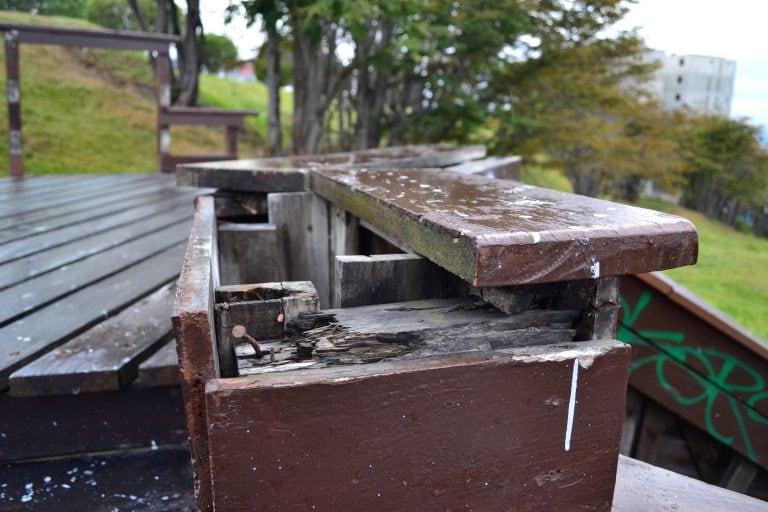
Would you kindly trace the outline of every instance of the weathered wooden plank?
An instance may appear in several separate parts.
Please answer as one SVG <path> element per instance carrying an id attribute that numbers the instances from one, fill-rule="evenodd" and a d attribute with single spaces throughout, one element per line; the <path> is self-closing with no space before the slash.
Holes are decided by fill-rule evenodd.
<path id="1" fill-rule="evenodd" d="M 518 180 L 522 159 L 520 156 L 515 156 L 501 157 L 495 156 L 468 162 L 448 167 L 446 169 L 457 173 L 479 175 L 490 178 Z"/>
<path id="2" fill-rule="evenodd" d="M 18 320 L 0 329 L 0 389 L 7 388 L 10 374 L 47 351 L 63 343 L 125 307 L 178 275 L 183 247 L 175 246 L 123 271 L 70 295 L 66 301 L 58 301 Z"/>
<path id="3" fill-rule="evenodd" d="M 132 385 L 143 387 L 170 386 L 179 386 L 180 382 L 179 373 L 178 358 L 175 340 L 171 340 L 153 354 L 139 365 L 138 376 Z"/>
<path id="4" fill-rule="evenodd" d="M 283 275 L 288 281 L 311 281 L 317 290 L 321 308 L 331 304 L 330 286 L 329 213 L 329 206 L 327 202 L 310 192 L 268 194 L 269 223 L 276 226 L 278 233 L 278 247 L 277 260 L 286 266 L 279 268 L 278 275 Z"/>
<path id="5" fill-rule="evenodd" d="M 44 232 L 24 238 L 0 244 L 0 262 L 4 263 L 89 236 L 97 234 L 135 221 L 144 220 L 182 206 L 191 211 L 191 205 L 194 195 L 188 191 L 178 193 L 177 197 L 163 201 L 159 201 L 133 207 L 118 213 L 105 215 L 100 217 L 57 229 Z"/>
<path id="6" fill-rule="evenodd" d="M 59 184 L 83 180 L 87 180 L 90 175 L 55 175 L 33 176 L 29 175 L 21 178 L 15 177 L 8 177 L 0 178 L 0 191 L 12 193 L 36 189 L 40 190 L 44 189 L 55 190 Z"/>
<path id="7" fill-rule="evenodd" d="M 201 511 L 211 511 L 211 484 L 207 424 L 205 418 L 205 382 L 218 376 L 218 358 L 213 321 L 214 288 L 218 285 L 217 256 L 216 252 L 214 202 L 210 195 L 196 198 L 194 219 L 177 286 L 177 293 L 172 318 L 177 347 L 183 395 L 195 486 L 195 499 Z"/>
<path id="8" fill-rule="evenodd" d="M 53 191 L 31 191 L 25 194 L 15 194 L 0 205 L 0 218 L 52 208 L 101 196 L 111 189 L 121 189 L 133 184 L 156 182 L 155 176 L 146 174 L 135 174 L 131 175 L 107 175 L 95 176 L 93 180 L 71 183 L 63 183 Z"/>
<path id="9" fill-rule="evenodd" d="M 284 280 L 284 276 L 279 275 L 282 265 L 278 265 L 278 239 L 275 225 L 267 223 L 255 223 L 251 224 L 237 223 L 220 223 L 218 227 L 218 237 L 220 280 L 222 285 L 234 285 L 238 284 L 272 282 Z"/>
<path id="10" fill-rule="evenodd" d="M 156 215 L 148 219 L 141 219 L 129 224 L 56 247 L 49 250 L 7 263 L 0 265 L 0 289 L 6 288 L 17 283 L 21 283 L 66 265 L 71 264 L 82 259 L 119 246 L 132 240 L 146 236 L 157 230 L 173 226 L 174 238 L 178 239 L 178 234 L 188 230 L 189 209 L 183 205 L 173 210 Z"/>
<path id="11" fill-rule="evenodd" d="M 316 289 L 310 281 L 286 282 L 264 283 L 242 286 L 224 286 L 216 288 L 215 295 L 216 299 L 215 312 L 220 370 L 220 376 L 225 377 L 237 376 L 237 364 L 235 358 L 234 347 L 237 342 L 232 335 L 232 329 L 238 325 L 243 326 L 247 334 L 259 341 L 283 338 L 285 325 L 298 319 L 299 315 L 318 311 L 318 299 Z"/>
<path id="12" fill-rule="evenodd" d="M 178 190 L 170 188 L 165 188 L 152 192 L 133 196 L 87 210 L 76 211 L 71 213 L 27 223 L 23 223 L 0 231 L 0 243 L 21 239 L 56 229 L 94 219 L 103 218 L 104 216 L 126 211 L 134 207 L 171 200 L 178 197 Z"/>
<path id="13" fill-rule="evenodd" d="M 268 158 L 249 160 L 237 160 L 183 165 L 177 168 L 178 185 L 201 187 L 210 187 L 243 191 L 262 192 L 295 192 L 307 190 L 307 175 L 313 170 L 325 168 L 382 168 L 393 169 L 448 166 L 486 156 L 486 149 L 482 146 L 456 146 L 445 144 L 435 144 L 377 148 L 348 153 Z"/>
<path id="14" fill-rule="evenodd" d="M 445 510 L 463 509 L 486 510 L 525 509 L 569 510 L 574 509 L 609 510 L 612 499 L 624 397 L 628 349 L 615 342 L 594 341 L 550 347 L 526 347 L 486 353 L 465 354 L 292 372 L 209 382 L 206 394 L 215 508 L 222 510 L 265 508 L 288 510 L 311 508 L 336 511 Z"/>
<path id="15" fill-rule="evenodd" d="M 5 289 L 0 292 L 0 326 L 23 315 L 40 308 L 54 301 L 133 265 L 165 249 L 185 241 L 188 235 L 191 220 L 184 220 L 168 227 L 127 242 L 118 246 Z"/>
<path id="16" fill-rule="evenodd" d="M 334 279 L 336 272 L 336 256 L 356 254 L 359 252 L 360 236 L 359 220 L 355 217 L 351 215 L 345 210 L 335 205 L 331 204 L 328 211 L 329 225 L 329 264 L 332 266 L 329 270 L 329 293 L 331 301 L 335 301 L 336 291 L 339 284 L 338 279 Z"/>
<path id="17" fill-rule="evenodd" d="M 685 219 L 657 212 L 530 186 L 515 182 L 454 173 L 446 170 L 407 169 L 398 171 L 397 176 L 387 170 L 316 170 L 311 175 L 311 189 L 409 246 L 416 252 L 479 287 L 487 287 L 592 278 L 629 274 L 690 264 L 696 261 L 698 245 L 695 227 Z"/>
<path id="18" fill-rule="evenodd" d="M 362 256 L 358 255 L 336 257 L 335 275 L 335 293 L 333 303 L 333 308 L 342 308 L 437 298 L 456 297 L 466 291 L 466 283 L 429 261 L 414 254 L 391 254 L 387 255 Z"/>
<path id="19" fill-rule="evenodd" d="M 0 230 L 6 230 L 20 224 L 29 224 L 52 217 L 60 217 L 66 214 L 87 210 L 126 199 L 165 189 L 171 190 L 172 182 L 166 179 L 159 182 L 156 177 L 152 177 L 138 183 L 129 184 L 117 190 L 107 190 L 96 197 L 76 202 L 69 202 L 62 205 L 46 207 L 29 212 L 22 212 L 4 217 L 0 221 Z"/>
<path id="20" fill-rule="evenodd" d="M 74 394 L 89 392 L 112 391 L 123 388 L 137 377 L 139 364 L 160 346 L 171 338 L 171 324 L 170 319 L 175 291 L 175 284 L 169 284 L 120 312 L 16 371 L 10 376 L 10 393 L 15 396 L 32 396 Z"/>
<path id="21" fill-rule="evenodd" d="M 83 190 L 87 190 L 98 186 L 99 183 L 115 183 L 114 179 L 116 175 L 97 175 L 89 180 L 77 179 L 65 180 L 61 180 L 46 187 L 40 186 L 27 186 L 25 181 L 19 181 L 18 186 L 10 188 L 0 187 L 0 192 L 5 198 L 4 204 L 0 207 L 0 211 L 4 212 L 10 209 L 9 206 L 24 207 L 29 201 L 38 201 L 42 198 L 57 200 L 72 195 L 73 192 L 77 193 Z M 140 175 L 126 175 L 127 178 Z"/>
<path id="22" fill-rule="evenodd" d="M 654 510 L 674 510 L 678 512 L 741 512 L 748 511 L 761 512 L 768 511 L 768 503 L 731 491 L 714 486 L 628 457 L 620 456 L 619 460 L 612 510 L 614 512 L 644 512 Z"/>

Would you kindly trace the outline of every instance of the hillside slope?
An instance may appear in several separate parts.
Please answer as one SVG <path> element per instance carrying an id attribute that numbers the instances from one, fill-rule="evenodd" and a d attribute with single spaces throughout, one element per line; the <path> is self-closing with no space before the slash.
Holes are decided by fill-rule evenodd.
<path id="1" fill-rule="evenodd" d="M 156 170 L 154 80 L 145 55 L 139 52 L 65 48 L 56 46 L 21 44 L 21 98 L 26 172 L 30 174 L 73 173 L 147 172 Z M 236 108 L 255 108 L 262 110 L 267 103 L 264 85 L 235 83 L 213 77 L 204 77 L 201 84 L 201 99 L 206 105 Z M 223 130 L 189 127 L 173 127 L 172 132 L 172 152 L 188 154 L 209 154 L 222 152 L 224 147 Z M 94 28 L 98 27 L 81 20 L 0 11 L 0 21 Z M 241 138 L 241 155 L 258 156 L 266 121 L 257 118 L 249 121 L 247 129 Z M 3 114 L 0 129 L 0 176 L 7 176 L 7 118 Z M 0 50 L 0 67 L 5 68 L 5 54 Z M 0 94 L 5 95 L 5 79 L 0 81 Z M 228 94 L 218 94 L 216 89 L 226 86 Z"/>

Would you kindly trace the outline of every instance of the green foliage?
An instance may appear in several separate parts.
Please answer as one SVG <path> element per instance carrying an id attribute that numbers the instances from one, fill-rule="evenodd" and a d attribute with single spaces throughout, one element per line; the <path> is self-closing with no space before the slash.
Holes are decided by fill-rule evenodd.
<path id="1" fill-rule="evenodd" d="M 0 0 L 0 10 L 15 11 L 45 15 L 54 15 L 81 18 L 83 17 L 88 0 Z"/>
<path id="2" fill-rule="evenodd" d="M 107 28 L 118 30 L 141 31 L 142 29 L 130 5 L 129 0 L 90 0 L 85 11 L 85 16 L 88 20 Z M 138 0 L 137 2 L 144 21 L 146 25 L 145 27 L 147 31 L 155 31 L 155 22 L 157 14 L 157 2 L 154 0 Z"/>
<path id="3" fill-rule="evenodd" d="M 221 70 L 230 69 L 236 65 L 238 56 L 237 50 L 233 42 L 227 37 L 223 35 L 211 34 L 206 34 L 204 39 L 203 60 L 203 64 L 209 73 L 215 73 Z"/>

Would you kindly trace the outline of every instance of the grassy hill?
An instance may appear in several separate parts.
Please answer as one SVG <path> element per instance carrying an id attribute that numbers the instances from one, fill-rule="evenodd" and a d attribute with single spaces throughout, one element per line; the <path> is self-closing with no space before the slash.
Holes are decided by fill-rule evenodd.
<path id="1" fill-rule="evenodd" d="M 21 44 L 21 98 L 26 172 L 30 174 L 129 172 L 155 171 L 155 115 L 154 80 L 145 55 L 141 52 L 65 48 L 56 46 Z M 201 80 L 201 103 L 209 106 L 266 110 L 266 88 L 261 84 L 237 83 L 211 76 L 203 76 Z M 192 127 L 173 127 L 172 132 L 172 152 L 188 154 L 209 154 L 224 151 L 224 130 Z M 100 28 L 83 20 L 0 11 L 0 21 L 20 23 Z M 240 151 L 243 156 L 258 156 L 266 128 L 265 116 L 248 119 L 246 132 L 241 137 Z M 4 117 L 0 125 L 0 161 L 7 162 L 7 125 Z M 7 164 L 0 165 L 0 176 L 8 175 Z M 5 60 L 4 52 L 0 51 L 0 67 L 4 68 Z M 5 79 L 0 84 L 0 94 L 5 95 Z"/>

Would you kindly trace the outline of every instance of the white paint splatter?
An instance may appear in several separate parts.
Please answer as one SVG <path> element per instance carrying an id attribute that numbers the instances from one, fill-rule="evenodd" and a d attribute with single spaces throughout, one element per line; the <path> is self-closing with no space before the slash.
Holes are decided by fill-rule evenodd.
<path id="1" fill-rule="evenodd" d="M 570 451 L 572 431 L 575 412 L 577 387 L 579 366 L 580 366 L 578 359 L 573 359 L 573 369 L 569 404 L 564 447 L 565 451 Z"/>
<path id="2" fill-rule="evenodd" d="M 600 262 L 596 260 L 593 260 L 592 264 L 590 266 L 590 274 L 593 279 L 596 279 L 600 277 Z"/>
<path id="3" fill-rule="evenodd" d="M 536 232 L 532 232 L 531 235 L 534 243 L 536 243 L 540 242 L 541 238 L 540 233 Z"/>

